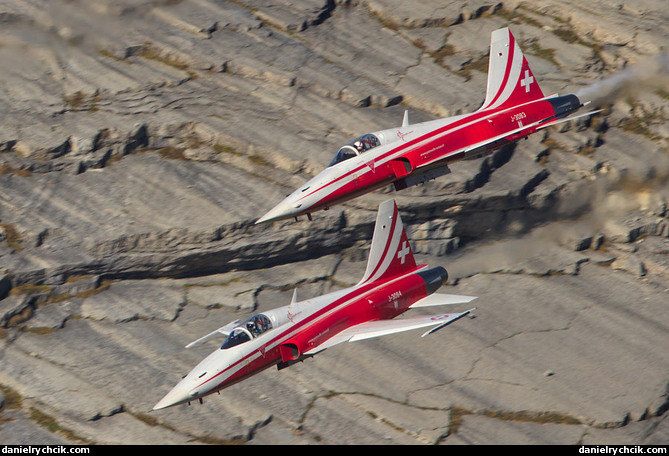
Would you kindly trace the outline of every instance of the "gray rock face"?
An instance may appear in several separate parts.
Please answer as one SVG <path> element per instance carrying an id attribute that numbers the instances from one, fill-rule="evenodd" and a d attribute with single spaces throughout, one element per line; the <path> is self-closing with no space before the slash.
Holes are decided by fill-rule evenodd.
<path id="1" fill-rule="evenodd" d="M 669 187 L 667 51 L 669 16 L 663 1 L 643 0 L 632 5 L 607 2 L 546 2 L 338 1 L 90 0 L 85 2 L 7 0 L 0 3 L 0 279 L 0 442 L 22 444 L 318 443 L 477 444 L 666 443 L 669 327 Z M 479 296 L 475 316 L 423 340 L 413 333 L 339 346 L 281 372 L 272 369 L 194 405 L 146 413 L 178 380 L 215 347 L 218 341 L 185 351 L 184 345 L 234 319 L 288 303 L 296 286 L 301 297 L 318 295 L 356 283 L 362 275 L 378 203 L 395 197 L 420 261 L 450 270 L 445 292 Z M 413 122 L 472 111 L 484 100 L 490 31 L 509 25 L 515 33 L 546 94 L 578 92 L 605 110 L 593 119 L 564 124 L 479 160 L 455 164 L 450 175 L 398 193 L 386 188 L 305 221 L 257 226 L 252 222 L 326 165 L 340 145 L 361 134 L 399 124 L 406 108 Z"/>

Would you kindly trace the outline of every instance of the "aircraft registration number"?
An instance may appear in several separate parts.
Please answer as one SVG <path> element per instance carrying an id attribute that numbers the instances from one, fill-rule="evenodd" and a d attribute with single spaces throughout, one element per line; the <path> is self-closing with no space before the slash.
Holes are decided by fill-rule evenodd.
<path id="1" fill-rule="evenodd" d="M 401 291 L 398 291 L 393 293 L 388 296 L 390 302 L 396 301 L 401 298 L 402 294 Z"/>
<path id="2" fill-rule="evenodd" d="M 520 120 L 524 119 L 527 117 L 525 112 L 521 112 L 511 115 L 511 120 L 512 122 L 516 122 Z"/>

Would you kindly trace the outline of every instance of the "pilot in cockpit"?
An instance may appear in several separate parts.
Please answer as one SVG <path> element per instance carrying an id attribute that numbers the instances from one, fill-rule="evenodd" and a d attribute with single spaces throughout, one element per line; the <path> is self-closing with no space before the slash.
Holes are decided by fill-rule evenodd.
<path id="1" fill-rule="evenodd" d="M 261 314 L 258 314 L 251 317 L 232 330 L 221 347 L 221 349 L 227 349 L 251 340 L 253 338 L 257 337 L 264 332 L 272 328 L 271 320 L 265 315 Z"/>
<path id="2" fill-rule="evenodd" d="M 255 337 L 271 328 L 271 324 L 267 318 L 263 315 L 255 315 L 246 322 L 246 326 L 247 330 L 251 333 L 253 337 Z"/>
<path id="3" fill-rule="evenodd" d="M 341 147 L 329 166 L 331 166 L 359 155 L 381 144 L 379 138 L 372 134 L 367 134 L 357 138 Z"/>

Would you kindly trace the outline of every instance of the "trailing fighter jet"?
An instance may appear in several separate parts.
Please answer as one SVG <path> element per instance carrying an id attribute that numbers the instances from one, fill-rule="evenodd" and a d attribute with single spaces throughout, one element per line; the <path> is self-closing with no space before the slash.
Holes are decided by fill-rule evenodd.
<path id="1" fill-rule="evenodd" d="M 218 336 L 226 336 L 224 343 L 203 360 L 154 406 L 155 410 L 193 401 L 223 389 L 272 366 L 282 369 L 340 343 L 357 341 L 413 329 L 431 327 L 423 336 L 430 334 L 469 314 L 473 309 L 462 312 L 394 319 L 406 311 L 420 307 L 468 303 L 476 297 L 435 293 L 447 278 L 447 271 L 439 266 L 432 268 L 416 263 L 395 202 L 391 199 L 380 204 L 365 273 L 362 279 L 355 286 L 298 302 L 295 292 L 289 305 L 257 314 L 243 321 L 234 321 L 187 345 L 187 348 L 204 342 Z"/>
<path id="2" fill-rule="evenodd" d="M 566 117 L 590 102 L 582 104 L 576 95 L 544 95 L 517 42 L 508 27 L 492 31 L 486 96 L 482 106 L 472 113 L 410 125 L 406 111 L 401 127 L 365 134 L 353 140 L 341 147 L 327 168 L 287 197 L 255 223 L 260 223 L 305 215 L 310 219 L 313 212 L 328 208 L 390 184 L 399 190 L 431 180 L 450 172 L 449 164 L 456 161 L 479 158 L 504 145 L 555 124 L 594 114 L 599 110 L 571 117 Z"/>

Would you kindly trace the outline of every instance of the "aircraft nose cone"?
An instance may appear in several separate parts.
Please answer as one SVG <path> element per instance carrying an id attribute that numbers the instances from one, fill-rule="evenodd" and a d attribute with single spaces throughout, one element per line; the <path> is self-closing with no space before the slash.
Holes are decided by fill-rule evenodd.
<path id="1" fill-rule="evenodd" d="M 187 401 L 193 399 L 190 394 L 190 391 L 180 384 L 178 384 L 168 393 L 154 406 L 152 410 L 158 410 L 162 409 L 182 403 Z"/>
<path id="2" fill-rule="evenodd" d="M 255 224 L 267 223 L 272 221 L 289 218 L 299 213 L 299 208 L 295 208 L 293 204 L 289 201 L 285 200 L 276 206 L 255 222 Z"/>

